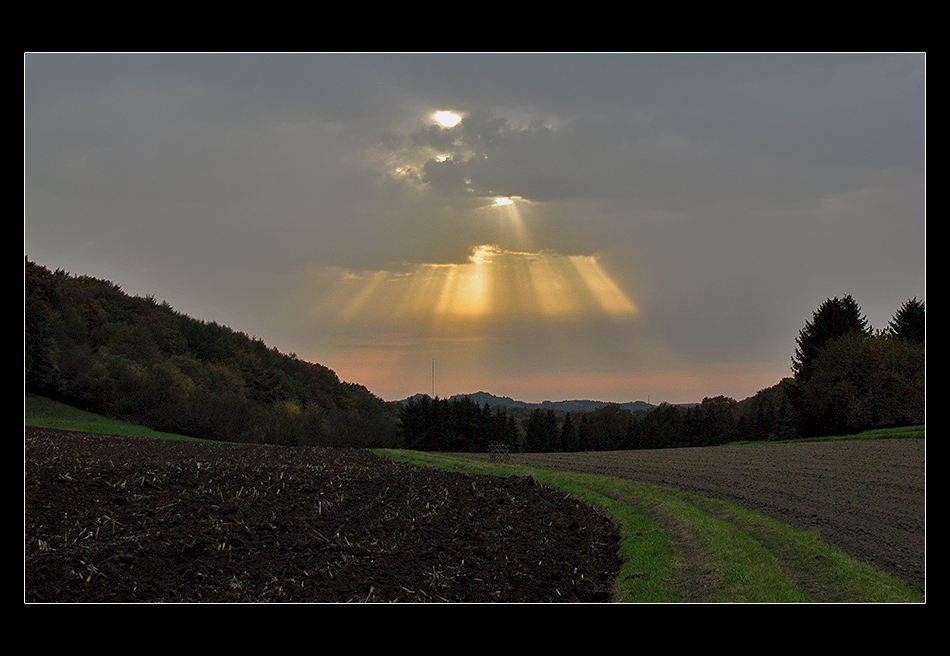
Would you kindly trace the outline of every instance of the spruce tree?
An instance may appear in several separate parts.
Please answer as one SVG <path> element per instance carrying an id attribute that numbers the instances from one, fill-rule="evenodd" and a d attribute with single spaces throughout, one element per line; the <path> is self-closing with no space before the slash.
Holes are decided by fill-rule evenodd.
<path id="1" fill-rule="evenodd" d="M 925 345 L 925 304 L 915 298 L 905 302 L 889 324 L 889 330 L 892 335 L 905 340 L 911 343 Z"/>
<path id="2" fill-rule="evenodd" d="M 867 333 L 869 329 L 866 318 L 861 313 L 861 309 L 850 294 L 842 299 L 835 298 L 826 300 L 815 312 L 811 321 L 807 321 L 796 341 L 798 346 L 791 362 L 796 381 L 806 383 L 812 374 L 814 362 L 823 348 L 836 339 L 851 333 Z"/>
<path id="3" fill-rule="evenodd" d="M 565 414 L 564 420 L 560 428 L 559 445 L 558 451 L 569 452 L 575 451 L 577 447 L 576 440 L 576 431 L 573 424 L 570 412 Z"/>

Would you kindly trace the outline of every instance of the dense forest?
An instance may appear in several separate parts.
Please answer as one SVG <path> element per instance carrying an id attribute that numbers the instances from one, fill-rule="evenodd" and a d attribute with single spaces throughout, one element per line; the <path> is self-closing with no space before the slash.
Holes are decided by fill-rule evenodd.
<path id="1" fill-rule="evenodd" d="M 609 404 L 591 411 L 490 407 L 465 397 L 442 399 L 419 395 L 400 403 L 386 403 L 358 384 L 342 382 L 331 369 L 298 359 L 228 327 L 187 317 L 150 297 L 131 297 L 112 282 L 50 270 L 25 260 L 25 389 L 84 409 L 137 422 L 164 431 L 217 440 L 257 443 L 359 447 L 382 446 L 434 451 L 484 451 L 492 444 L 505 444 L 514 451 L 539 452 L 710 446 L 737 440 L 767 441 L 925 423 L 925 307 L 917 298 L 905 302 L 886 329 L 872 330 L 853 297 L 827 299 L 801 329 L 792 358 L 791 376 L 743 401 L 718 396 L 685 406 L 667 404 L 636 410 Z"/>
<path id="2" fill-rule="evenodd" d="M 340 381 L 332 370 L 267 347 L 262 341 L 213 322 L 205 322 L 181 314 L 150 297 L 131 297 L 111 282 L 47 269 L 27 260 L 25 268 L 25 389 L 103 415 L 131 420 L 162 431 L 222 441 L 300 445 L 363 446 L 394 446 L 396 418 L 393 407 L 361 386 Z"/>

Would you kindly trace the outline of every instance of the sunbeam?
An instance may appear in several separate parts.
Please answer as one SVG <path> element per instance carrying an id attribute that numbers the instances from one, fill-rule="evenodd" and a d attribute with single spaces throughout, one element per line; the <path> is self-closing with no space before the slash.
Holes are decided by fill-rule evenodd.
<path id="1" fill-rule="evenodd" d="M 465 325 L 474 322 L 546 318 L 567 318 L 636 316 L 638 308 L 604 269 L 596 256 L 566 256 L 547 251 L 537 252 L 506 250 L 494 245 L 481 245 L 473 249 L 467 262 L 452 264 L 418 264 L 406 272 L 379 271 L 347 274 L 342 281 L 344 302 L 336 317 L 343 322 L 382 323 L 397 321 Z"/>
<path id="2" fill-rule="evenodd" d="M 493 203 L 494 208 L 498 215 L 498 225 L 500 236 L 504 239 L 510 241 L 515 248 L 523 249 L 531 247 L 528 231 L 517 204 L 527 202 L 518 197 L 496 197 Z"/>

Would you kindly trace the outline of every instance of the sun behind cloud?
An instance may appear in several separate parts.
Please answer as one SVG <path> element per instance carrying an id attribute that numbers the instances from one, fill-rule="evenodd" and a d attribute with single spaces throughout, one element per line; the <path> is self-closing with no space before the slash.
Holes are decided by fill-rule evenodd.
<path id="1" fill-rule="evenodd" d="M 462 119 L 462 116 L 454 112 L 442 110 L 435 112 L 433 116 L 436 122 L 445 127 L 453 127 L 459 123 Z"/>

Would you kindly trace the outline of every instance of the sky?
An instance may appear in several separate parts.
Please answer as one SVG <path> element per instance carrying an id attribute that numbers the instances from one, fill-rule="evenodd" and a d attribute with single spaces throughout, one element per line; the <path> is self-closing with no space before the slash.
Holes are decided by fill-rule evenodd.
<path id="1" fill-rule="evenodd" d="M 530 402 L 572 399 L 687 403 L 721 395 L 741 400 L 788 377 L 797 335 L 824 300 L 851 294 L 874 328 L 884 328 L 907 299 L 925 300 L 925 54 L 914 53 L 24 53 L 24 255 L 48 269 L 111 280 L 132 296 L 153 296 L 188 316 L 229 326 L 284 352 L 321 364 L 388 401 L 424 392 L 444 397 L 482 391 Z"/>

